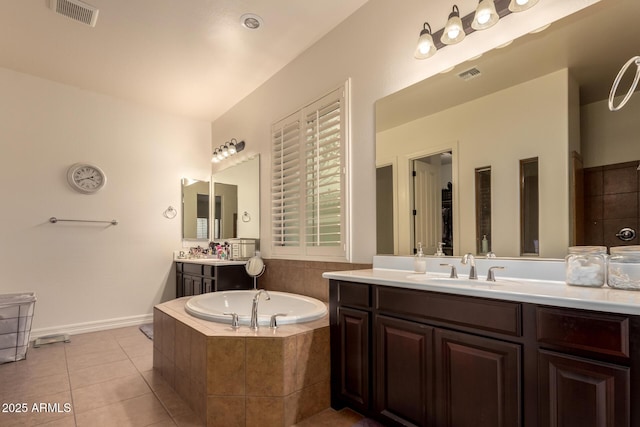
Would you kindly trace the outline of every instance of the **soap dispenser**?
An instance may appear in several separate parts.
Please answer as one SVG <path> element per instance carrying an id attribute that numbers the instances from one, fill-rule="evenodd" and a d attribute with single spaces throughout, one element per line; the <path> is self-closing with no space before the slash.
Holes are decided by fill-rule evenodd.
<path id="1" fill-rule="evenodd" d="M 488 241 L 486 234 L 484 234 L 482 239 L 481 242 L 481 253 L 485 254 L 489 252 L 489 248 Z"/>
<path id="2" fill-rule="evenodd" d="M 433 255 L 438 256 L 445 256 L 445 254 L 443 250 L 443 247 L 444 243 L 442 242 L 438 242 L 437 246 L 437 250 L 435 254 Z"/>
<path id="3" fill-rule="evenodd" d="M 417 251 L 414 262 L 414 271 L 417 273 L 426 273 L 427 265 L 427 261 L 424 255 L 422 244 L 423 243 L 419 242 Z"/>

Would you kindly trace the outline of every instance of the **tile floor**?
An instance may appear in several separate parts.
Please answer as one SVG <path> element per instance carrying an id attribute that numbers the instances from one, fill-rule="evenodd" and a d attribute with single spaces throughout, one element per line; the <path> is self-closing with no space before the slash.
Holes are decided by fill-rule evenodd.
<path id="1" fill-rule="evenodd" d="M 57 343 L 29 349 L 25 360 L 0 365 L 0 427 L 44 425 L 60 427 L 75 426 L 81 427 L 176 426 L 199 426 L 203 425 L 190 409 L 152 368 L 153 343 L 134 326 L 125 328 L 71 336 L 71 343 Z M 349 410 L 336 411 L 329 409 L 299 423 L 297 427 L 329 426 L 334 427 L 349 427 L 363 418 L 358 414 Z"/>

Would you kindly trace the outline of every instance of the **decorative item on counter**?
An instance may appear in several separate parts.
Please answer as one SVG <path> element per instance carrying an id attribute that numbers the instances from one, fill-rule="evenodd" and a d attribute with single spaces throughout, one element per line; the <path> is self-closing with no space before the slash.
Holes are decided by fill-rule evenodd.
<path id="1" fill-rule="evenodd" d="M 438 242 L 437 246 L 437 250 L 435 254 L 433 255 L 438 256 L 445 256 L 445 254 L 443 250 L 443 247 L 444 243 L 442 242 Z"/>
<path id="2" fill-rule="evenodd" d="M 419 242 L 417 252 L 414 261 L 414 271 L 417 273 L 426 273 L 427 267 L 427 261 L 425 258 L 421 242 Z"/>
<path id="3" fill-rule="evenodd" d="M 569 254 L 565 259 L 565 263 L 566 283 L 569 285 L 591 287 L 600 287 L 604 285 L 606 281 L 606 266 L 607 260 L 606 247 L 602 246 L 575 246 L 569 248 Z"/>
<path id="4" fill-rule="evenodd" d="M 608 285 L 613 288 L 628 290 L 640 290 L 640 246 L 635 245 L 633 246 L 622 246 L 610 248 L 611 255 L 609 259 L 608 274 Z"/>

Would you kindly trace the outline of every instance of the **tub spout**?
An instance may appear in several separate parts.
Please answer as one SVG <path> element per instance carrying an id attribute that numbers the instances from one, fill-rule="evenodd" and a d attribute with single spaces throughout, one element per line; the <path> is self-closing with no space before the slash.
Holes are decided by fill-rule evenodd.
<path id="1" fill-rule="evenodd" d="M 262 289 L 255 294 L 252 302 L 252 306 L 250 324 L 250 328 L 253 330 L 259 330 L 258 319 L 258 304 L 260 296 L 263 292 L 266 296 L 266 300 L 270 300 L 269 294 L 266 290 Z"/>

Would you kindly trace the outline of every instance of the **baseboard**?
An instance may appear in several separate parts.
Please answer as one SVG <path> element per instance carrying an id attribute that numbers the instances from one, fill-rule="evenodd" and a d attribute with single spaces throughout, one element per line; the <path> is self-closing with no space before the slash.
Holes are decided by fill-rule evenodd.
<path id="1" fill-rule="evenodd" d="M 135 326 L 153 322 L 153 314 L 140 315 L 120 318 L 65 325 L 61 325 L 52 327 L 32 329 L 30 337 L 30 340 L 49 335 L 66 334 L 73 335 L 119 328 L 131 326 Z"/>

